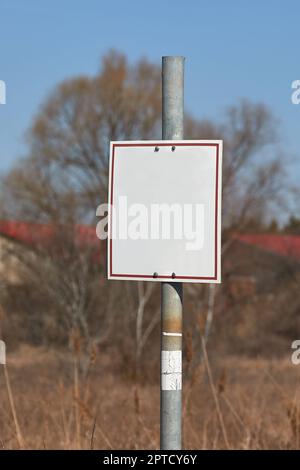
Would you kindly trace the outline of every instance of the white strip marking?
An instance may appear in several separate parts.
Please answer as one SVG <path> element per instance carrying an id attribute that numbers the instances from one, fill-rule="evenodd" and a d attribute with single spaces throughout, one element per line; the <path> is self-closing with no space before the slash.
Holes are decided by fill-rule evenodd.
<path id="1" fill-rule="evenodd" d="M 177 337 L 175 336 L 181 337 L 182 335 L 182 333 L 175 333 L 163 332 L 163 335 L 166 336 L 172 336 Z"/>
<path id="2" fill-rule="evenodd" d="M 162 390 L 181 390 L 182 386 L 182 350 L 176 351 L 162 351 L 161 356 L 161 386 Z"/>
<path id="3" fill-rule="evenodd" d="M 0 340 L 0 364 L 6 364 L 6 347 L 4 341 Z"/>

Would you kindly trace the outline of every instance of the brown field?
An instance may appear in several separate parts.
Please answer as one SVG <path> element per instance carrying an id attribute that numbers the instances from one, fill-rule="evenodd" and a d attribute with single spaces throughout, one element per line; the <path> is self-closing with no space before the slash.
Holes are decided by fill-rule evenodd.
<path id="1" fill-rule="evenodd" d="M 159 449 L 159 363 L 157 360 L 157 377 L 141 380 L 139 385 L 126 374 L 126 367 L 115 354 L 103 353 L 91 358 L 89 370 L 84 376 L 80 371 L 78 358 L 68 353 L 24 346 L 9 355 L 6 370 L 1 366 L 0 374 L 1 420 L 0 444 L 3 449 L 16 449 L 22 447 L 26 449 Z M 184 383 L 184 449 L 284 449 L 299 448 L 300 431 L 299 392 L 300 366 L 292 365 L 289 357 L 285 359 L 252 359 L 233 357 L 219 358 L 210 353 L 209 360 L 204 361 L 191 373 L 185 363 L 186 376 Z M 6 389 L 10 383 L 10 394 Z"/>

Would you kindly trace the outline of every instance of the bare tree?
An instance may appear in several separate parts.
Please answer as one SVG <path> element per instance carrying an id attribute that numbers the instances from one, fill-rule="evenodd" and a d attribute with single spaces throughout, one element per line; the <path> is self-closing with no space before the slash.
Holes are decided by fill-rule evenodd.
<path id="1" fill-rule="evenodd" d="M 131 139 L 137 138 L 149 139 L 158 135 L 160 116 L 160 74 L 158 68 L 143 60 L 131 67 L 124 56 L 113 51 L 103 58 L 100 73 L 94 78 L 81 77 L 64 82 L 52 92 L 35 119 L 29 133 L 29 156 L 18 165 L 6 179 L 4 191 L 12 195 L 9 208 L 23 217 L 30 217 L 35 220 L 46 219 L 54 220 L 58 218 L 69 220 L 71 215 L 79 220 L 91 221 L 94 217 L 96 207 L 102 202 L 106 202 L 107 194 L 109 140 Z"/>
<path id="2" fill-rule="evenodd" d="M 81 77 L 66 81 L 56 87 L 39 111 L 28 134 L 28 155 L 3 179 L 3 204 L 5 217 L 48 223 L 73 229 L 80 223 L 90 223 L 94 221 L 96 207 L 107 199 L 109 141 L 123 139 L 150 139 L 160 138 L 161 101 L 160 68 L 144 60 L 130 66 L 125 56 L 116 52 L 111 52 L 103 58 L 100 72 L 94 77 Z M 199 121 L 187 115 L 185 125 L 185 138 L 190 139 L 224 139 L 223 191 L 223 256 L 227 256 L 230 245 L 230 232 L 245 226 L 250 218 L 265 218 L 270 206 L 277 203 L 284 190 L 283 180 L 285 156 L 280 155 L 280 148 L 276 134 L 276 123 L 270 111 L 264 106 L 243 101 L 226 111 L 223 121 L 218 124 L 205 120 Z M 97 289 L 99 272 L 95 268 L 95 261 L 83 247 L 52 240 L 52 248 L 63 247 L 64 256 L 52 257 L 50 265 L 46 262 L 33 267 L 32 285 L 41 290 L 42 286 L 64 317 L 61 321 L 76 322 L 87 338 L 95 327 L 94 319 L 96 310 L 93 301 Z M 102 289 L 101 322 L 121 315 L 121 308 L 115 307 L 119 301 L 130 312 L 122 322 L 134 323 L 136 333 L 134 338 L 139 358 L 147 339 L 157 323 L 147 312 L 146 305 L 150 304 L 153 289 L 139 285 L 137 289 L 115 282 Z M 209 296 L 204 288 L 195 285 L 189 287 L 188 291 L 192 298 L 198 299 L 202 311 L 206 313 L 208 308 L 206 336 L 211 329 L 212 319 L 219 304 L 213 293 Z M 115 316 L 110 315 L 114 307 L 117 312 Z M 99 269 L 104 272 L 104 259 Z M 41 268 L 46 269 L 42 275 Z"/>

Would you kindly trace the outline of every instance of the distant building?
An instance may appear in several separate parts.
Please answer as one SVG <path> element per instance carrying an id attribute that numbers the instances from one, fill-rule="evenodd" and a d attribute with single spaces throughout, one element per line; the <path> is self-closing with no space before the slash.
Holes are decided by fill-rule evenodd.
<path id="1" fill-rule="evenodd" d="M 241 299 L 253 296 L 258 292 L 271 291 L 287 276 L 290 271 L 300 269 L 300 236 L 276 234 L 245 234 L 235 233 L 228 242 L 228 248 L 222 260 L 222 281 L 227 286 L 229 296 L 235 299 Z M 57 236 L 57 228 L 47 224 L 13 221 L 0 221 L 0 279 L 10 283 L 19 283 L 24 275 L 24 264 L 20 255 L 27 256 L 35 256 L 40 248 L 44 254 L 48 252 L 53 256 L 52 246 L 53 238 Z M 101 242 L 96 238 L 95 227 L 79 225 L 72 229 L 72 234 L 78 246 L 92 246 L 99 249 Z M 96 262 L 105 264 L 105 256 L 95 258 Z M 65 227 L 60 227 L 61 235 L 64 236 Z M 60 252 L 55 255 L 60 256 Z"/>
<path id="2" fill-rule="evenodd" d="M 40 254 L 49 255 L 50 260 L 53 255 L 58 256 L 62 255 L 57 251 L 55 254 L 51 248 L 54 238 L 59 236 L 58 229 L 48 224 L 41 224 L 28 222 L 10 221 L 0 221 L 0 281 L 10 284 L 20 284 L 26 276 L 26 270 L 28 273 L 27 261 L 33 261 Z M 77 225 L 73 234 L 75 242 L 80 248 L 80 246 L 96 248 L 99 247 L 99 241 L 96 237 L 95 229 L 93 227 Z M 65 235 L 63 226 L 61 229 L 61 243 L 63 244 Z"/>

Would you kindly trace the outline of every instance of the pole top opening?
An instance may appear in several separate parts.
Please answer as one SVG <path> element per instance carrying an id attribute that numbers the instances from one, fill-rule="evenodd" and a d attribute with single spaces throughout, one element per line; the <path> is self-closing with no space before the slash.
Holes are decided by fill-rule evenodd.
<path id="1" fill-rule="evenodd" d="M 173 59 L 181 60 L 185 60 L 185 56 L 173 56 L 169 55 L 171 56 L 162 56 L 162 60 L 173 60 L 171 59 L 175 60 Z"/>

